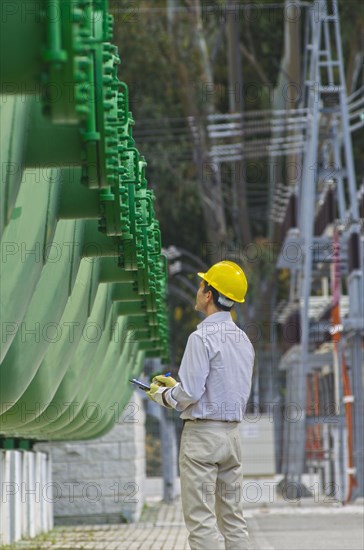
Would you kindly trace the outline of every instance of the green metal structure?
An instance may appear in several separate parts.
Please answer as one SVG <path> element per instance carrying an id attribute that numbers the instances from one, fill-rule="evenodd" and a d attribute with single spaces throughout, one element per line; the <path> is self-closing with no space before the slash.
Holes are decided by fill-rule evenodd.
<path id="1" fill-rule="evenodd" d="M 161 250 L 161 236 L 153 205 L 154 197 L 145 177 L 146 163 L 135 146 L 132 134 L 133 119 L 128 107 L 128 88 L 116 75 L 120 61 L 117 49 L 112 43 L 112 20 L 106 0 L 14 0 L 1 3 L 1 191 L 1 317 L 2 325 L 0 383 L 0 437 L 55 440 L 86 439 L 101 436 L 112 427 L 133 392 L 127 379 L 140 373 L 145 357 L 159 356 L 166 362 L 168 353 L 168 329 L 166 303 L 167 261 Z"/>

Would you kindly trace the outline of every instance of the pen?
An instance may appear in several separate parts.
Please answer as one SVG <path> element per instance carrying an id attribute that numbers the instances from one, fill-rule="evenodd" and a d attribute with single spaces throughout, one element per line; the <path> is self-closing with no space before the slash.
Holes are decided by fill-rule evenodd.
<path id="1" fill-rule="evenodd" d="M 167 377 L 171 376 L 171 372 L 167 372 L 164 376 Z"/>

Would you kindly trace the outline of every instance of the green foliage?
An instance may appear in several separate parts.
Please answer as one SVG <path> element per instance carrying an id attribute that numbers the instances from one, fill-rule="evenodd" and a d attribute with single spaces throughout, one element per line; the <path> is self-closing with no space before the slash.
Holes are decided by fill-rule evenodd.
<path id="1" fill-rule="evenodd" d="M 197 235 L 203 239 L 204 233 L 200 201 L 196 184 L 196 169 L 192 161 L 192 151 L 188 129 L 183 123 L 182 131 L 176 119 L 184 117 L 184 113 L 174 65 L 171 58 L 171 46 L 168 34 L 166 15 L 152 9 L 145 14 L 142 9 L 151 8 L 151 3 L 139 2 L 129 22 L 115 26 L 115 39 L 119 46 L 121 57 L 120 78 L 126 82 L 129 88 L 130 104 L 136 124 L 135 130 L 136 144 L 147 160 L 147 177 L 150 185 L 156 192 L 156 213 L 160 222 L 163 238 L 163 246 L 174 244 L 192 250 L 194 243 L 198 243 Z M 110 2 L 116 22 L 122 18 L 123 10 L 128 10 L 130 2 L 124 1 Z M 165 2 L 155 2 L 152 7 L 156 9 Z M 158 136 L 162 132 L 167 139 L 158 141 Z M 197 245 L 194 251 L 198 253 Z"/>

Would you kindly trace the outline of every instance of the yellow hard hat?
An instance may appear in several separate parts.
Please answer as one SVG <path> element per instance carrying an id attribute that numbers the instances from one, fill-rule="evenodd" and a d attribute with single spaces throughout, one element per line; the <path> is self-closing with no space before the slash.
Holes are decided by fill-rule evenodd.
<path id="1" fill-rule="evenodd" d="M 227 260 L 223 260 L 215 264 L 205 273 L 198 272 L 198 275 L 224 296 L 235 302 L 244 302 L 248 286 L 246 277 L 241 267 L 235 263 Z"/>

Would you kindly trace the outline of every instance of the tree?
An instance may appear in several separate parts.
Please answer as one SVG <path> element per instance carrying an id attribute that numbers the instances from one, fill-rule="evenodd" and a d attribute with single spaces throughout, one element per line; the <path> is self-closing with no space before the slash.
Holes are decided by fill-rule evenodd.
<path id="1" fill-rule="evenodd" d="M 214 88 L 213 72 L 203 28 L 201 13 L 201 6 L 199 0 L 186 0 L 185 4 L 187 8 L 186 15 L 176 17 L 176 0 L 168 0 L 168 20 L 171 49 L 171 61 L 177 69 L 177 76 L 185 115 L 190 121 L 190 128 L 191 138 L 194 148 L 194 159 L 197 169 L 198 183 L 206 233 L 207 241 L 214 246 L 205 249 L 210 251 L 208 260 L 212 263 L 220 259 L 220 246 L 225 244 L 227 239 L 227 231 L 221 180 L 219 169 L 213 161 L 209 154 L 211 149 L 207 129 L 207 117 L 215 111 L 213 96 L 209 91 Z M 184 46 L 188 40 L 188 49 Z"/>

